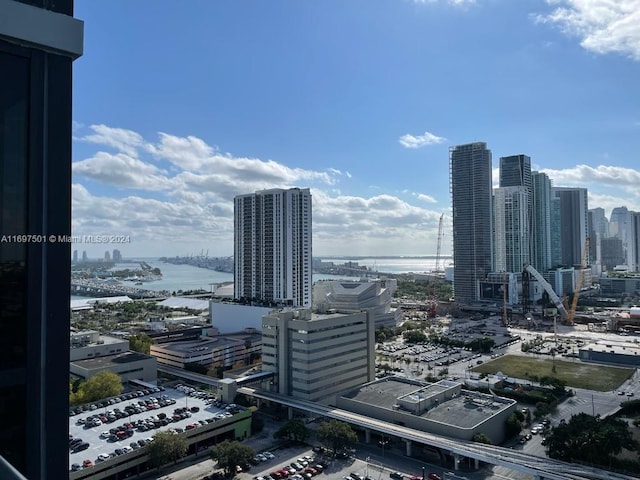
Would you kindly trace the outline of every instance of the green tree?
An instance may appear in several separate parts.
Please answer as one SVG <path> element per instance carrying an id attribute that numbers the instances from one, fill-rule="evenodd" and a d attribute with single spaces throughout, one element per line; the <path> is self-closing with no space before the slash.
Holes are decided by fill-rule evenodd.
<path id="1" fill-rule="evenodd" d="M 317 430 L 317 438 L 324 446 L 332 450 L 334 455 L 339 450 L 346 448 L 351 447 L 357 443 L 357 435 L 347 423 L 334 420 L 329 420 L 331 421 L 321 423 Z"/>
<path id="2" fill-rule="evenodd" d="M 427 337 L 422 331 L 416 330 L 408 330 L 403 333 L 403 337 L 406 343 L 416 344 L 417 343 L 422 343 L 427 341 Z"/>
<path id="3" fill-rule="evenodd" d="M 237 441 L 232 441 L 226 440 L 215 445 L 211 450 L 211 457 L 213 460 L 218 462 L 218 466 L 224 469 L 225 473 L 230 476 L 234 473 L 236 465 L 245 464 L 255 455 L 253 449 Z"/>
<path id="4" fill-rule="evenodd" d="M 131 335 L 128 339 L 129 341 L 129 346 L 130 350 L 149 355 L 150 351 L 150 347 L 153 343 L 153 340 L 144 333 Z"/>
<path id="5" fill-rule="evenodd" d="M 75 401 L 87 402 L 91 402 L 102 399 L 119 395 L 123 389 L 122 383 L 118 375 L 109 371 L 103 371 L 91 377 L 85 382 L 80 384 L 76 393 Z"/>
<path id="6" fill-rule="evenodd" d="M 167 431 L 161 432 L 154 435 L 153 440 L 147 447 L 149 455 L 149 461 L 151 465 L 158 468 L 162 465 L 171 461 L 177 463 L 178 460 L 186 455 L 188 448 L 187 440 L 182 435 Z"/>
<path id="7" fill-rule="evenodd" d="M 296 418 L 287 421 L 280 429 L 273 434 L 274 438 L 279 439 L 287 439 L 299 442 L 304 442 L 309 438 L 310 434 L 309 430 L 301 419 Z"/>
<path id="8" fill-rule="evenodd" d="M 509 416 L 505 423 L 506 433 L 506 437 L 512 437 L 517 435 L 521 432 L 522 428 L 521 422 L 519 418 L 518 413 L 524 420 L 524 415 L 520 412 L 515 412 Z"/>
<path id="9" fill-rule="evenodd" d="M 492 442 L 488 436 L 485 433 L 479 432 L 472 437 L 472 441 L 479 443 L 487 444 L 491 445 L 493 443 Z"/>
<path id="10" fill-rule="evenodd" d="M 614 457 L 624 449 L 634 451 L 638 449 L 638 444 L 634 441 L 628 425 L 625 421 L 613 418 L 602 419 L 598 416 L 592 416 L 585 413 L 581 413 L 573 416 L 569 421 L 552 428 L 550 432 L 542 443 L 546 447 L 549 457 L 570 462 L 578 461 L 598 464 L 604 466 L 610 466 Z"/>

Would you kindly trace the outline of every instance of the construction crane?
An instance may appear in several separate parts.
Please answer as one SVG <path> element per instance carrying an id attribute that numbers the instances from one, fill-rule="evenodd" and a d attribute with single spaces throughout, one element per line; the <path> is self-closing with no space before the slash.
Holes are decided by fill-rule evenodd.
<path id="1" fill-rule="evenodd" d="M 436 260 L 435 265 L 435 272 L 440 272 L 440 264 L 441 248 L 443 233 L 443 221 L 444 213 L 442 213 L 439 220 L 438 232 L 437 241 Z"/>
<path id="2" fill-rule="evenodd" d="M 584 273 L 587 266 L 587 261 L 590 242 L 590 238 L 586 236 L 580 267 L 576 281 L 572 302 L 566 320 L 567 324 L 573 325 L 574 321 L 574 317 L 577 306 L 579 296 L 582 285 L 584 278 Z"/>

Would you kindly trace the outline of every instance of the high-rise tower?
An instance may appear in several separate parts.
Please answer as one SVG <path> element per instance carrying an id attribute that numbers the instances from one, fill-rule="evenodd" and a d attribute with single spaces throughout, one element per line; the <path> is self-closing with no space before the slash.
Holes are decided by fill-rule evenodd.
<path id="1" fill-rule="evenodd" d="M 530 263 L 530 252 L 529 217 L 529 193 L 524 186 L 511 186 L 494 189 L 494 270 L 498 272 L 521 272 L 526 264 Z"/>
<path id="2" fill-rule="evenodd" d="M 454 291 L 455 300 L 463 303 L 475 301 L 479 298 L 479 281 L 484 279 L 492 269 L 493 262 L 492 221 L 492 161 L 491 152 L 483 141 L 469 144 L 450 147 L 450 189 L 452 197 L 453 225 Z"/>
<path id="3" fill-rule="evenodd" d="M 552 187 L 552 191 L 558 202 L 559 214 L 557 218 L 557 224 L 551 226 L 553 229 L 557 229 L 559 233 L 559 251 L 560 263 L 569 267 L 581 264 L 585 242 L 588 235 L 588 208 L 587 189 L 583 188 Z M 587 264 L 591 260 L 587 258 Z"/>
<path id="4" fill-rule="evenodd" d="M 502 204 L 501 207 L 508 207 L 507 210 L 497 208 L 494 213 L 506 213 L 509 217 L 500 219 L 501 224 L 499 227 L 497 216 L 495 220 L 495 234 L 507 242 L 500 251 L 502 259 L 506 254 L 508 258 L 506 271 L 515 272 L 522 271 L 524 264 L 531 262 L 532 254 L 532 239 L 534 235 L 533 206 L 533 193 L 531 163 L 530 156 L 520 154 L 500 158 L 499 169 L 499 188 L 520 187 L 518 191 L 511 189 L 508 196 L 500 195 L 500 199 L 508 201 L 508 205 Z M 495 270 L 502 271 L 506 264 L 495 265 Z M 510 230 L 506 232 L 501 230 L 505 226 Z"/>
<path id="5" fill-rule="evenodd" d="M 551 268 L 552 264 L 551 243 L 551 213 L 552 209 L 551 200 L 551 182 L 549 178 L 545 173 L 532 171 L 533 211 L 532 253 L 531 262 L 535 269 L 540 272 L 544 272 Z"/>
<path id="6" fill-rule="evenodd" d="M 68 392 L 66 388 L 69 378 L 69 312 L 71 244 L 67 242 L 49 242 L 40 240 L 71 235 L 71 175 L 72 61 L 82 54 L 83 22 L 73 18 L 73 0 L 2 0 L 0 4 L 0 68 L 3 77 L 0 92 L 0 230 L 6 236 L 34 235 L 34 242 L 0 242 L 0 458 L 0 479 L 18 478 L 3 459 L 28 478 L 42 480 L 67 478 L 69 473 L 68 426 Z"/>
<path id="7" fill-rule="evenodd" d="M 236 196 L 234 202 L 234 295 L 236 299 L 256 300 L 297 307 L 311 307 L 312 275 L 312 209 L 310 189 L 291 188 L 263 190 L 256 193 Z"/>

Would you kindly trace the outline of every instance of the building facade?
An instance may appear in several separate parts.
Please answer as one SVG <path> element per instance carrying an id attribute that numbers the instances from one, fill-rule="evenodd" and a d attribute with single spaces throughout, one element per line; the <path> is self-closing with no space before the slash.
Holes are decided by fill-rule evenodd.
<path id="1" fill-rule="evenodd" d="M 552 192 L 558 202 L 559 213 L 556 224 L 551 227 L 555 229 L 559 232 L 559 246 L 560 264 L 567 266 L 581 265 L 585 245 L 588 234 L 588 212 L 587 189 L 583 188 L 553 187 Z M 589 263 L 589 257 L 587 251 L 587 263 Z"/>
<path id="2" fill-rule="evenodd" d="M 73 0 L 31 0 L 25 1 L 3 0 L 0 4 L 0 68 L 3 77 L 0 92 L 0 230 L 6 236 L 36 235 L 36 241 L 12 241 L 0 243 L 0 456 L 28 478 L 43 480 L 68 477 L 67 419 L 68 393 L 61 385 L 67 385 L 69 372 L 69 313 L 71 244 L 66 242 L 47 243 L 46 238 L 71 235 L 71 143 L 72 61 L 82 54 L 83 22 L 73 18 Z M 1 478 L 12 478 L 0 470 Z"/>
<path id="3" fill-rule="evenodd" d="M 235 276 L 234 297 L 240 300 L 263 302 L 294 307 L 309 307 L 311 303 L 312 275 L 312 208 L 310 189 L 293 188 L 288 190 L 278 189 L 265 190 L 250 194 L 237 196 L 234 201 L 234 272 Z"/>
<path id="4" fill-rule="evenodd" d="M 364 311 L 322 314 L 313 313 L 307 309 L 276 311 L 263 317 L 262 336 L 262 349 L 263 371 L 275 373 L 269 388 L 278 393 L 306 400 L 335 405 L 336 396 L 339 392 L 373 380 L 375 376 L 375 333 L 373 316 L 370 311 Z"/>
<path id="5" fill-rule="evenodd" d="M 521 272 L 526 264 L 530 263 L 530 243 L 531 239 L 529 225 L 529 194 L 525 187 L 519 186 L 495 188 L 494 193 L 494 267 L 496 272 Z"/>
<path id="6" fill-rule="evenodd" d="M 473 302 L 479 299 L 479 284 L 493 268 L 492 179 L 492 161 L 491 152 L 483 141 L 469 144 L 450 147 L 450 190 L 452 198 L 453 228 L 454 296 L 457 301 L 463 303 Z"/>
<path id="7" fill-rule="evenodd" d="M 542 172 L 532 171 L 532 178 L 533 200 L 533 223 L 534 227 L 532 236 L 533 240 L 531 262 L 535 269 L 542 273 L 552 267 L 551 242 L 551 182 L 548 176 Z"/>

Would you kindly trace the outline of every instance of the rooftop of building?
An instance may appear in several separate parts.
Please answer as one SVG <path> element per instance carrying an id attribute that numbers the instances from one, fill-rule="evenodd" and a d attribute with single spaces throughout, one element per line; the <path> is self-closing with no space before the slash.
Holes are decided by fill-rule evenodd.
<path id="1" fill-rule="evenodd" d="M 114 366 L 131 363 L 144 360 L 153 359 L 154 357 L 136 352 L 129 352 L 88 359 L 79 360 L 71 362 L 73 364 L 86 369 L 93 369 L 111 366 Z"/>
<path id="2" fill-rule="evenodd" d="M 169 342 L 158 345 L 152 345 L 153 348 L 168 350 L 173 352 L 186 354 L 191 353 L 197 353 L 204 354 L 215 351 L 231 344 L 235 344 L 244 345 L 244 342 L 248 340 L 253 344 L 261 343 L 263 337 L 258 333 L 238 333 L 213 337 L 208 337 L 198 340 Z"/>
<path id="3" fill-rule="evenodd" d="M 423 412 L 419 416 L 427 420 L 455 426 L 459 428 L 472 428 L 492 417 L 516 402 L 505 398 L 457 389 L 462 386 L 459 382 L 445 380 L 432 384 L 405 379 L 398 377 L 388 377 L 375 381 L 343 394 L 342 397 L 355 401 L 389 410 L 400 411 L 408 415 L 415 415 L 409 411 L 398 408 L 398 402 L 402 397 L 409 398 L 413 396 L 424 398 L 433 397 L 450 389 L 458 391 L 450 398 Z"/>
<path id="4" fill-rule="evenodd" d="M 612 353 L 620 355 L 640 355 L 640 345 L 634 343 L 628 342 L 597 341 L 592 343 L 586 344 L 579 349 L 582 350 L 590 350 L 600 352 Z"/>

